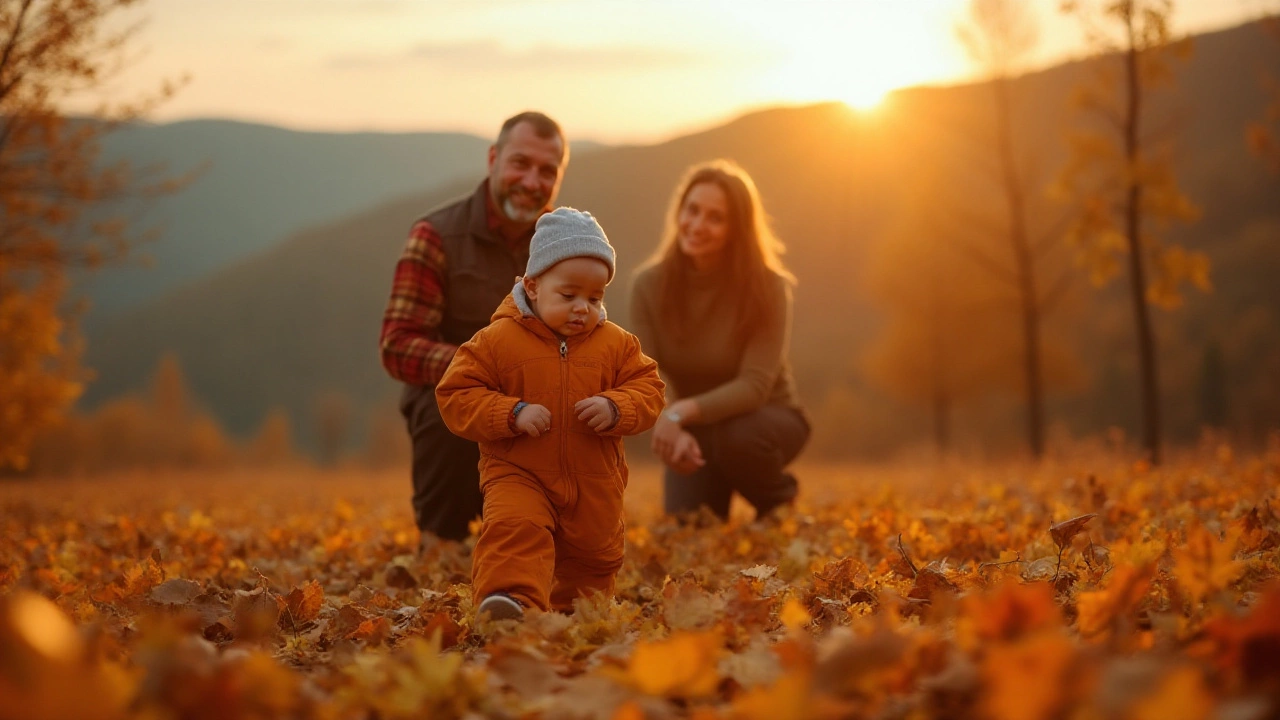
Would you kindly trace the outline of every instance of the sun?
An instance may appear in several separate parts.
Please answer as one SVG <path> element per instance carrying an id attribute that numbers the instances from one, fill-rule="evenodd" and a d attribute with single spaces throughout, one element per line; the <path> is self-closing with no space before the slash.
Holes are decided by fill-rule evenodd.
<path id="1" fill-rule="evenodd" d="M 778 54 L 775 65 L 761 78 L 767 92 L 784 101 L 838 100 L 862 112 L 874 109 L 895 89 L 914 85 L 946 81 L 963 73 L 968 68 L 954 38 L 945 4 L 935 0 L 915 0 L 911 3 L 847 0 L 843 2 L 781 3 L 757 19 L 767 27 Z"/>
<path id="2" fill-rule="evenodd" d="M 851 85 L 836 93 L 835 99 L 842 101 L 851 108 L 861 111 L 870 111 L 880 106 L 891 91 L 903 85 L 892 83 L 859 82 Z"/>

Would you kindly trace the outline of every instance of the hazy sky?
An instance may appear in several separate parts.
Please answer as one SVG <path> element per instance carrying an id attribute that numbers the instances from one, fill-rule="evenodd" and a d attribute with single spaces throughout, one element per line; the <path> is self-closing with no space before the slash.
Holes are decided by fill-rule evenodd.
<path id="1" fill-rule="evenodd" d="M 152 118 L 225 117 L 319 130 L 462 130 L 489 136 L 504 117 L 523 109 L 539 107 L 560 120 L 571 136 L 611 142 L 648 142 L 717 123 L 752 107 L 838 98 L 866 108 L 896 86 L 961 82 L 973 73 L 952 28 L 966 12 L 965 0 L 150 0 L 139 13 L 148 20 L 138 35 L 129 72 L 112 86 L 113 94 L 155 86 L 161 78 L 190 74 L 190 83 Z M 1181 33 L 1228 26 L 1258 17 L 1275 0 L 1178 0 L 1174 28 Z M 1078 24 L 1055 11 L 1060 0 L 1025 0 L 1035 7 L 1041 24 L 1040 65 L 1081 53 Z"/>

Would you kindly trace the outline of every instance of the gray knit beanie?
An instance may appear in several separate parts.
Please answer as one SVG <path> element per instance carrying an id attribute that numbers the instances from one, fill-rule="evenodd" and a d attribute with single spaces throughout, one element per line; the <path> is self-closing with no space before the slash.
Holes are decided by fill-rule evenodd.
<path id="1" fill-rule="evenodd" d="M 602 260 L 609 267 L 609 282 L 615 274 L 615 252 L 598 222 L 589 213 L 566 207 L 561 207 L 542 215 L 537 221 L 530 245 L 529 258 L 524 277 L 531 278 L 538 277 L 560 261 L 576 257 L 587 257 Z"/>

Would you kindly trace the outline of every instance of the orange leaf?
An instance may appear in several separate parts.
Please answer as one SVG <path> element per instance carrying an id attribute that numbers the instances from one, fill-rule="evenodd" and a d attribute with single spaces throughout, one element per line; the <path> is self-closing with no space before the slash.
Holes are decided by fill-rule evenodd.
<path id="1" fill-rule="evenodd" d="M 1061 613 L 1055 601 L 1053 588 L 1046 582 L 1024 584 L 1011 579 L 1005 582 L 991 595 L 970 595 L 964 598 L 963 606 L 964 610 L 958 632 L 966 644 L 973 646 L 986 641 L 1011 641 L 1053 627 L 1061 627 Z M 968 632 L 959 632 L 962 628 Z"/>
<path id="2" fill-rule="evenodd" d="M 1201 526 L 1188 531 L 1186 543 L 1181 547 L 1173 550 L 1174 564 L 1173 575 L 1179 586 L 1197 601 L 1202 601 L 1214 592 L 1227 588 L 1244 571 L 1244 564 L 1233 559 L 1238 542 L 1242 532 L 1240 527 L 1232 527 L 1221 541 Z"/>
<path id="3" fill-rule="evenodd" d="M 1137 568 L 1129 566 L 1115 568 L 1107 588 L 1098 591 L 1082 593 L 1077 597 L 1077 629 L 1083 637 L 1105 636 L 1117 619 L 1127 616 L 1147 593 L 1151 580 L 1151 571 L 1149 567 Z"/>
<path id="4" fill-rule="evenodd" d="M 1064 700 L 1063 687 L 1067 672 L 1075 656 L 1075 650 L 1070 641 L 1058 634 L 1042 633 L 1011 645 L 996 644 L 988 648 L 982 667 L 982 671 L 988 691 L 983 701 L 989 716 L 995 720 L 1035 720 L 1053 716 Z"/>
<path id="5" fill-rule="evenodd" d="M 1135 720 L 1204 720 L 1212 716 L 1214 701 L 1207 687 L 1201 671 L 1194 667 L 1186 666 L 1170 672 L 1160 683 L 1157 689 L 1148 696 L 1138 701 L 1131 710 L 1130 716 Z"/>
<path id="6" fill-rule="evenodd" d="M 365 641 L 370 644 L 380 644 L 391 635 L 392 629 L 388 620 L 383 617 L 377 617 L 364 621 L 345 637 L 349 639 Z"/>
<path id="7" fill-rule="evenodd" d="M 323 605 L 324 595 L 323 589 L 317 581 L 313 580 L 299 588 L 293 588 L 285 598 L 285 606 L 289 616 L 294 624 L 302 624 L 310 622 L 317 617 Z"/>
<path id="8" fill-rule="evenodd" d="M 684 632 L 673 635 L 667 640 L 651 643 L 641 643 L 636 646 L 630 661 L 628 676 L 633 684 L 641 691 L 653 695 L 680 697 L 705 697 L 713 694 L 720 682 L 718 663 L 722 644 L 718 633 L 704 632 L 700 633 Z"/>
<path id="9" fill-rule="evenodd" d="M 745 692 L 735 699 L 733 705 L 733 716 L 750 720 L 799 720 L 810 716 L 810 694 L 811 678 L 808 672 L 793 672 L 784 675 L 770 686 L 753 688 Z"/>

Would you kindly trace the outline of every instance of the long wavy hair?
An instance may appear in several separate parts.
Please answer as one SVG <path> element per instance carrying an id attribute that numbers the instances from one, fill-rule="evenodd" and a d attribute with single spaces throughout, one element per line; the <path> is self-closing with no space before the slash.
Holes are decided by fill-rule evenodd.
<path id="1" fill-rule="evenodd" d="M 745 338 L 768 312 L 767 301 L 771 276 L 778 275 L 794 285 L 795 279 L 781 259 L 786 247 L 772 231 L 754 183 L 746 171 L 732 161 L 719 159 L 690 167 L 677 186 L 668 210 L 663 239 L 654 253 L 640 269 L 660 267 L 659 320 L 679 338 L 695 328 L 686 327 L 688 275 L 692 269 L 692 261 L 681 251 L 678 240 L 680 211 L 692 189 L 704 183 L 714 184 L 724 192 L 728 205 L 728 234 L 724 261 L 731 285 L 738 290 L 736 330 L 739 337 Z"/>

